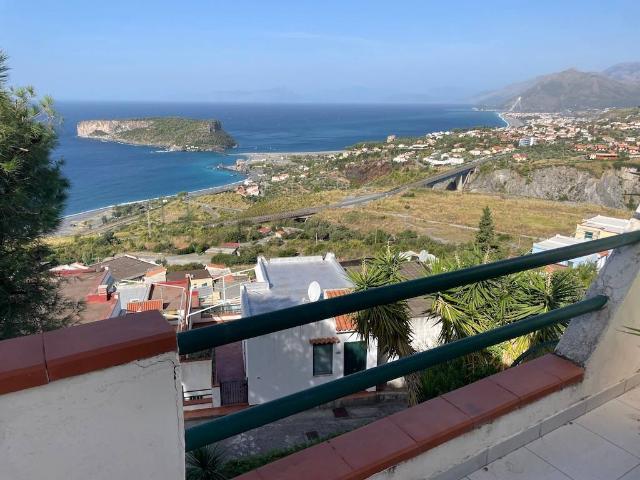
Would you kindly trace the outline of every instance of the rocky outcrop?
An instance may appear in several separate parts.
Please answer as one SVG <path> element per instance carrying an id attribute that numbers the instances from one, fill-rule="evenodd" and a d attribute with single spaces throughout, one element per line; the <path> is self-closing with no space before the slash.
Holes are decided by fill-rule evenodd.
<path id="1" fill-rule="evenodd" d="M 640 194 L 640 178 L 634 168 L 608 169 L 599 179 L 590 172 L 571 167 L 559 166 L 533 170 L 525 176 L 511 169 L 500 169 L 489 171 L 479 171 L 472 176 L 466 187 L 472 191 L 501 193 L 560 201 L 568 201 L 590 203 L 616 208 L 627 208 L 632 203 L 636 203 L 640 198 L 628 194 Z"/>
<path id="2" fill-rule="evenodd" d="M 88 121 L 82 121 L 77 124 L 77 134 L 79 137 L 92 138 L 103 138 L 106 136 L 113 136 L 130 130 L 149 127 L 151 121 L 143 120 L 90 120 Z"/>
<path id="3" fill-rule="evenodd" d="M 174 150 L 205 151 L 220 151 L 235 146 L 235 140 L 223 130 L 221 122 L 217 120 L 205 120 L 168 117 L 152 118 L 117 120 L 92 120 L 82 121 L 77 124 L 77 136 L 82 137 L 138 145 L 154 146 Z"/>

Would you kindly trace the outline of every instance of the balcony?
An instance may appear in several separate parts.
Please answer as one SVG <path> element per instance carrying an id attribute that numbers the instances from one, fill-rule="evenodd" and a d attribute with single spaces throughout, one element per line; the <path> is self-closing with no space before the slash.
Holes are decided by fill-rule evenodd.
<path id="1" fill-rule="evenodd" d="M 534 441 L 542 442 L 568 421 L 581 417 L 609 401 L 628 402 L 640 380 L 639 339 L 620 332 L 626 326 L 640 326 L 640 231 L 346 295 L 179 333 L 176 341 L 174 331 L 156 312 L 146 312 L 123 319 L 119 318 L 0 343 L 0 417 L 5 435 L 0 437 L 0 459 L 8 478 L 135 478 L 184 479 L 184 452 L 211 444 L 443 362 L 563 322 L 571 321 L 554 353 L 522 364 L 324 442 L 238 477 L 244 480 L 294 479 L 353 479 L 484 478 L 478 468 L 499 469 L 500 458 L 510 454 L 523 456 L 520 448 Z M 336 316 L 542 266 L 608 249 L 616 249 L 583 300 L 575 304 L 378 366 L 184 429 L 182 383 L 178 353 L 186 355 Z M 624 462 L 634 469 L 640 458 L 632 454 Z"/>

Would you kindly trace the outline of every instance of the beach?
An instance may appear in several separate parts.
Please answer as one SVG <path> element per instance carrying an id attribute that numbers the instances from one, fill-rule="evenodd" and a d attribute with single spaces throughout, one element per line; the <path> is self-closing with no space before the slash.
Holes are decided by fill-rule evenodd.
<path id="1" fill-rule="evenodd" d="M 499 118 L 507 124 L 505 128 L 509 128 L 511 127 L 515 128 L 519 127 L 523 125 L 523 123 L 521 120 L 514 116 L 509 114 L 509 112 L 499 112 L 498 114 Z"/>
<path id="2" fill-rule="evenodd" d="M 117 204 L 68 215 L 63 218 L 60 225 L 53 236 L 67 236 L 79 233 L 86 233 L 90 232 L 99 233 L 104 229 L 110 229 L 119 224 L 126 223 L 131 217 L 124 218 L 121 220 L 111 221 L 107 224 L 103 224 L 103 217 L 111 218 L 116 207 L 130 205 L 138 205 L 143 209 L 146 203 L 157 200 L 175 198 L 177 194 L 163 196 Z M 202 195 L 215 194 L 233 190 L 245 180 L 241 180 L 225 185 L 195 190 L 186 192 L 188 197 L 196 197 Z"/>

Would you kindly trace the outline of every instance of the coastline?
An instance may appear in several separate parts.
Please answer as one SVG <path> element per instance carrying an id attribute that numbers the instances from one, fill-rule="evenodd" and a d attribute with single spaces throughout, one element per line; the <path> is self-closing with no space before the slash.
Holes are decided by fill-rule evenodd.
<path id="1" fill-rule="evenodd" d="M 505 123 L 505 126 L 501 128 L 509 128 L 512 126 L 511 122 L 507 119 L 506 114 L 506 112 L 496 112 L 498 117 Z"/>
<path id="2" fill-rule="evenodd" d="M 308 155 L 313 156 L 336 154 L 341 154 L 345 150 L 333 150 L 329 151 L 286 152 L 259 152 L 237 153 L 227 153 L 228 156 L 240 159 L 244 158 L 251 162 L 287 160 L 291 157 Z M 76 217 L 84 217 L 106 212 L 118 206 L 131 205 L 156 200 L 175 197 L 177 193 L 129 201 L 127 201 L 87 210 L 62 216 L 63 220 L 72 219 Z M 237 180 L 233 182 L 217 186 L 194 190 L 186 191 L 187 195 L 192 196 L 220 193 L 231 190 L 236 186 L 242 183 L 246 180 L 246 176 L 240 172 L 233 170 L 239 175 L 245 176 L 242 180 Z"/>
<path id="3" fill-rule="evenodd" d="M 147 202 L 167 198 L 176 198 L 177 193 L 123 202 L 74 213 L 63 216 L 60 225 L 52 236 L 57 237 L 70 235 L 78 233 L 80 223 L 89 223 L 93 226 L 85 233 L 89 233 L 94 227 L 100 227 L 102 216 L 110 216 L 114 208 L 121 206 L 143 204 Z M 245 160 L 250 163 L 269 162 L 288 162 L 291 157 L 306 155 L 316 156 L 342 153 L 345 150 L 333 150 L 329 151 L 283 152 L 264 152 L 230 153 L 226 155 Z M 222 193 L 228 191 L 233 191 L 235 187 L 243 183 L 248 177 L 240 172 L 233 170 L 244 178 L 227 184 L 199 189 L 186 192 L 189 197 L 196 197 L 202 195 Z"/>
<path id="4" fill-rule="evenodd" d="M 151 201 L 167 198 L 174 198 L 178 193 L 120 203 L 79 212 L 63 216 L 60 224 L 52 236 L 57 237 L 77 233 L 73 231 L 78 228 L 78 223 L 87 222 L 95 223 L 99 225 L 103 215 L 110 215 L 115 207 L 121 206 L 141 204 Z M 186 192 L 189 197 L 196 197 L 202 195 L 221 193 L 234 190 L 236 186 L 242 184 L 245 179 L 219 186 L 205 188 Z"/>
<path id="5" fill-rule="evenodd" d="M 521 120 L 514 116 L 510 116 L 510 112 L 499 112 L 498 114 L 499 118 L 507 124 L 505 128 L 517 128 L 523 126 L 524 124 Z"/>

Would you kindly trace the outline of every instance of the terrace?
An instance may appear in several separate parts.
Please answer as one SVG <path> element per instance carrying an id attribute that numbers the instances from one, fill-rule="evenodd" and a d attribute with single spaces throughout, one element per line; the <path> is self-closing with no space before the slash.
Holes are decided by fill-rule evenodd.
<path id="1" fill-rule="evenodd" d="M 563 322 L 571 321 L 553 354 L 548 354 L 321 443 L 241 476 L 242 480 L 299 479 L 412 479 L 555 478 L 635 478 L 640 460 L 637 444 L 639 370 L 638 338 L 623 333 L 624 326 L 640 327 L 640 230 L 602 239 L 283 309 L 177 334 L 156 311 L 0 342 L 0 421 L 3 426 L 0 449 L 3 474 L 12 479 L 55 478 L 129 478 L 184 479 L 184 453 L 225 439 L 425 368 Z M 184 430 L 181 372 L 178 354 L 185 355 L 380 305 L 559 262 L 610 249 L 614 252 L 581 302 L 297 392 Z"/>

